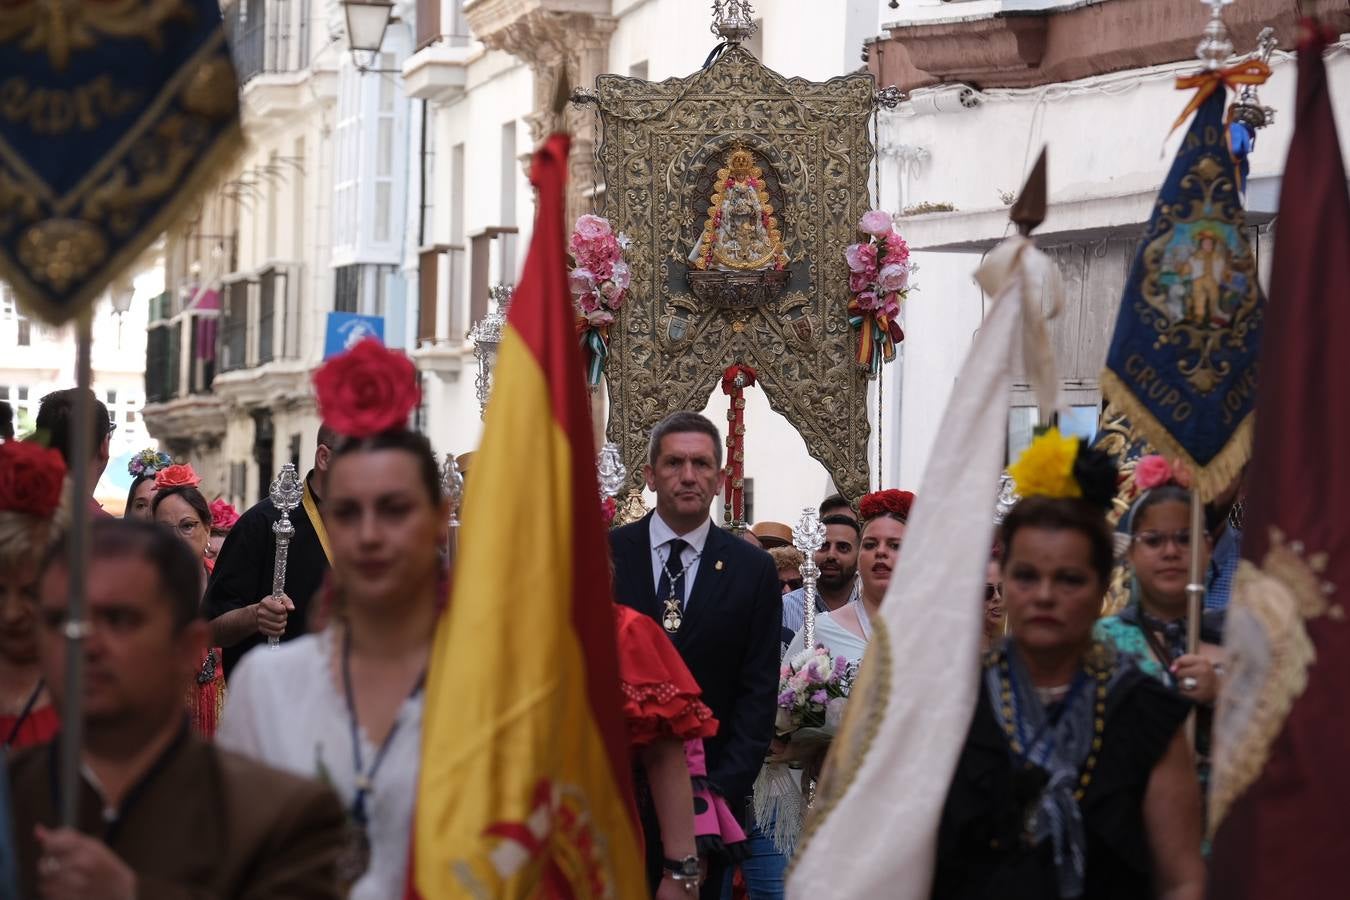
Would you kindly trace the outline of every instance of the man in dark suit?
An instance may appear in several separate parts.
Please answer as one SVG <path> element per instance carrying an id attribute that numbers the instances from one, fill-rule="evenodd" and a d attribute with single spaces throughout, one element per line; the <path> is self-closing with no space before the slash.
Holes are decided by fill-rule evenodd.
<path id="1" fill-rule="evenodd" d="M 244 653 L 275 635 L 283 642 L 305 634 L 311 617 L 310 606 L 330 569 L 326 546 L 326 537 L 319 514 L 325 487 L 327 465 L 339 437 L 327 426 L 319 427 L 313 469 L 305 476 L 303 504 L 288 515 L 295 531 L 289 545 L 284 595 L 279 601 L 271 598 L 276 543 L 272 527 L 281 514 L 267 497 L 241 515 L 222 546 L 203 599 L 203 608 L 212 628 L 212 641 L 224 649 L 224 669 L 227 679 Z"/>
<path id="2" fill-rule="evenodd" d="M 767 553 L 711 524 L 708 512 L 724 481 L 720 436 L 710 420 L 690 411 L 670 415 L 653 429 L 645 473 L 647 487 L 656 493 L 656 510 L 642 520 L 611 532 L 616 599 L 661 623 L 703 691 L 703 699 L 720 723 L 717 735 L 705 741 L 710 782 L 739 816 L 744 817 L 755 779 L 772 738 L 778 682 L 781 593 L 774 564 Z M 647 816 L 649 878 L 660 874 L 662 858 L 654 819 Z M 703 887 L 702 897 L 719 899 L 724 872 L 713 866 Z M 665 859 L 664 869 L 674 869 L 682 861 Z"/>

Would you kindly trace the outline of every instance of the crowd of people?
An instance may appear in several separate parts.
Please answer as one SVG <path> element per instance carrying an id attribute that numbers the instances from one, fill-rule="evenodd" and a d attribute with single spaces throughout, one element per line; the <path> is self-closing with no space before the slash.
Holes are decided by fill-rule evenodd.
<path id="1" fill-rule="evenodd" d="M 222 500 L 209 503 L 190 464 L 149 450 L 134 457 L 124 519 L 114 520 L 89 498 L 71 498 L 66 473 L 84 464 L 94 485 L 108 463 L 109 420 L 92 397 L 92 458 L 72 460 L 74 391 L 44 398 L 35 440 L 0 442 L 0 730 L 7 747 L 23 896 L 49 898 L 252 896 L 390 898 L 404 895 L 421 749 L 423 694 L 435 623 L 447 599 L 449 506 L 427 438 L 404 427 L 351 436 L 322 427 L 294 522 L 283 591 L 273 591 L 275 506 L 267 499 L 239 514 Z M 983 603 L 984 687 L 946 799 L 933 897 L 1200 897 L 1203 891 L 1202 804 L 1210 711 L 1223 687 L 1222 606 L 1205 614 L 1200 648 L 1186 646 L 1189 547 L 1213 537 L 1189 533 L 1189 495 L 1181 472 L 1157 476 L 1114 530 L 1107 516 L 1117 483 L 1110 461 L 1083 445 L 1076 465 L 1099 469 L 1075 496 L 1024 496 L 1003 519 L 990 554 Z M 671 414 L 651 431 L 644 476 L 656 508 L 609 533 L 621 682 L 615 696 L 628 727 L 652 896 L 780 899 L 801 816 L 762 796 L 786 782 L 805 806 L 829 741 L 796 747 L 778 717 L 784 665 L 806 650 L 804 560 L 785 525 L 761 522 L 740 536 L 710 520 L 725 475 L 718 429 L 698 413 Z M 815 553 L 814 640 L 852 670 L 862 663 L 902 551 L 914 494 L 887 489 L 857 499 L 829 496 L 819 506 L 825 541 Z M 64 690 L 71 516 L 90 515 L 80 828 L 62 828 L 55 745 Z M 1129 601 L 1115 615 L 1101 616 L 1121 551 L 1131 573 Z M 1240 538 L 1240 515 L 1213 508 L 1208 525 Z M 1181 725 L 1199 710 L 1194 751 Z"/>

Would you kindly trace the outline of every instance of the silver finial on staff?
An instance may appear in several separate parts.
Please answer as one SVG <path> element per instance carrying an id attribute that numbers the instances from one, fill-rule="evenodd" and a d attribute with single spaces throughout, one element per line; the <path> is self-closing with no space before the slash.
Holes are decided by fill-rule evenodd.
<path id="1" fill-rule="evenodd" d="M 1256 131 L 1275 123 L 1276 109 L 1261 104 L 1257 84 L 1247 84 L 1241 90 L 1231 109 L 1235 121 L 1243 122 Z M 1273 28 L 1265 26 L 1259 34 L 1253 58 L 1268 64 L 1279 43 Z"/>
<path id="2" fill-rule="evenodd" d="M 614 499 L 627 481 L 628 473 L 623 463 L 618 445 L 612 442 L 606 442 L 601 448 L 597 456 L 597 470 L 599 487 L 602 499 Z"/>
<path id="3" fill-rule="evenodd" d="M 815 507 L 804 507 L 802 514 L 793 532 L 793 545 L 804 557 L 800 570 L 803 582 L 803 647 L 810 650 L 815 648 L 815 622 L 817 587 L 819 569 L 814 560 L 814 554 L 823 545 L 825 538 L 825 526 L 821 523 L 818 511 Z"/>
<path id="4" fill-rule="evenodd" d="M 1222 17 L 1224 7 L 1232 4 L 1235 0 L 1199 0 L 1210 8 L 1210 18 L 1202 33 L 1202 38 L 1196 49 L 1197 56 L 1203 63 L 1206 70 L 1217 71 L 1232 54 L 1234 48 L 1227 28 Z"/>
<path id="5" fill-rule="evenodd" d="M 464 484 L 464 478 L 454 454 L 446 452 L 441 472 L 441 484 L 443 493 L 449 502 L 450 511 L 448 524 L 455 530 L 460 526 L 459 515 L 463 498 Z"/>
<path id="6" fill-rule="evenodd" d="M 464 476 L 453 453 L 447 452 L 441 470 L 441 487 L 449 506 L 449 531 L 447 539 L 446 554 L 447 561 L 452 560 L 455 554 L 460 523 L 459 514 L 461 510 L 464 488 Z"/>
<path id="7" fill-rule="evenodd" d="M 273 577 L 273 598 L 279 600 L 284 594 L 289 544 L 296 531 L 290 517 L 290 512 L 299 506 L 302 498 L 303 487 L 294 464 L 285 463 L 270 487 L 269 498 L 280 514 L 272 527 L 276 544 Z M 268 645 L 272 647 L 279 646 L 280 636 L 268 636 Z"/>

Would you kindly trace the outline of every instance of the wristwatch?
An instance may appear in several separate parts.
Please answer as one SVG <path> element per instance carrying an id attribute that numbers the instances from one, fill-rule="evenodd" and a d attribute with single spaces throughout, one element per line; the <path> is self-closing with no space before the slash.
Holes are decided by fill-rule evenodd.
<path id="1" fill-rule="evenodd" d="M 676 861 L 669 858 L 663 858 L 663 869 L 671 874 L 675 881 L 693 881 L 696 885 L 700 877 L 700 864 L 699 859 L 695 854 Z"/>

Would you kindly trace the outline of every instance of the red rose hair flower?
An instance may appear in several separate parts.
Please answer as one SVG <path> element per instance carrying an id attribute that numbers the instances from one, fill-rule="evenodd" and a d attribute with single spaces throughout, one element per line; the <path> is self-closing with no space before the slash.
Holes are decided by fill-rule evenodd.
<path id="1" fill-rule="evenodd" d="M 0 445 L 0 511 L 11 511 L 42 518 L 49 518 L 59 506 L 66 472 L 66 467 L 60 452 L 30 441 L 8 441 Z"/>
<path id="2" fill-rule="evenodd" d="M 915 496 L 912 492 L 893 489 L 888 489 L 867 494 L 861 500 L 859 506 L 861 518 L 865 522 L 883 515 L 892 515 L 907 522 Z"/>
<path id="3" fill-rule="evenodd" d="M 415 367 L 405 354 L 386 348 L 375 339 L 369 338 L 327 362 L 314 373 L 313 380 L 320 416 L 327 425 L 345 437 L 362 438 L 405 426 L 409 416 L 422 397 Z"/>
<path id="4" fill-rule="evenodd" d="M 1142 457 L 1137 461 L 1134 473 L 1135 483 L 1140 490 L 1150 490 L 1173 481 L 1174 475 L 1172 468 L 1165 458 L 1159 455 L 1148 455 Z"/>
<path id="5" fill-rule="evenodd" d="M 240 517 L 238 511 L 229 503 L 222 498 L 218 498 L 210 504 L 209 510 L 212 516 L 211 529 L 219 531 L 229 531 Z"/>
<path id="6" fill-rule="evenodd" d="M 200 477 L 189 464 L 179 464 L 167 467 L 156 474 L 155 481 L 157 489 L 176 487 L 198 487 L 201 481 Z"/>

